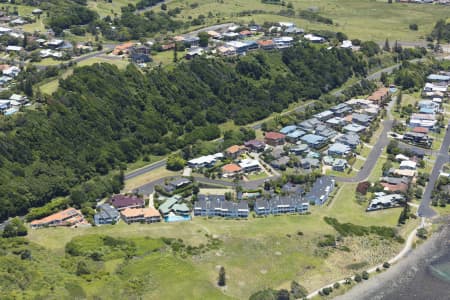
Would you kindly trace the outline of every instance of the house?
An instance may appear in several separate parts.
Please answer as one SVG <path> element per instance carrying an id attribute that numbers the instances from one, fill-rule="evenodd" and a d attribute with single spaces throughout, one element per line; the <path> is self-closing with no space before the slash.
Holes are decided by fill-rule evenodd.
<path id="1" fill-rule="evenodd" d="M 192 168 L 209 168 L 214 166 L 217 161 L 223 159 L 224 157 L 223 153 L 216 153 L 216 154 L 204 156 L 192 159 L 188 161 L 188 166 Z"/>
<path id="2" fill-rule="evenodd" d="M 313 43 L 324 43 L 326 41 L 325 38 L 311 34 L 307 34 L 303 36 L 305 37 L 304 38 L 309 41 Z"/>
<path id="3" fill-rule="evenodd" d="M 12 105 L 10 100 L 0 100 L 0 112 L 2 115 L 6 115 L 9 109 L 10 110 L 12 107 Z"/>
<path id="4" fill-rule="evenodd" d="M 371 104 L 372 106 L 372 101 L 365 99 L 351 99 L 347 101 L 344 103 L 354 108 L 368 108 Z"/>
<path id="5" fill-rule="evenodd" d="M 234 47 L 228 46 L 220 46 L 216 48 L 217 53 L 223 56 L 229 56 L 236 55 L 236 49 Z"/>
<path id="6" fill-rule="evenodd" d="M 179 195 L 177 195 L 167 198 L 163 197 L 158 200 L 160 200 L 164 201 L 163 203 L 159 205 L 158 209 L 163 217 L 167 217 L 170 213 L 179 213 L 184 210 L 183 215 L 188 215 L 190 211 L 189 208 L 186 213 L 185 209 L 185 205 L 179 206 L 174 206 L 177 204 L 184 204 L 180 202 L 183 200 L 183 197 Z M 176 208 L 178 208 L 178 212 L 176 210 Z M 184 209 L 179 209 L 182 208 Z"/>
<path id="7" fill-rule="evenodd" d="M 3 70 L 2 73 L 4 75 L 9 77 L 14 78 L 19 75 L 19 74 L 21 71 L 19 67 L 15 66 L 10 66 L 10 67 Z"/>
<path id="8" fill-rule="evenodd" d="M 433 82 L 437 82 L 450 83 L 450 76 L 446 75 L 438 74 L 431 74 L 427 76 L 427 80 Z"/>
<path id="9" fill-rule="evenodd" d="M 68 208 L 64 210 L 48 216 L 42 219 L 34 220 L 30 223 L 31 229 L 35 229 L 47 227 L 66 226 L 75 226 L 85 222 L 84 217 L 80 211 L 73 208 Z"/>
<path id="10" fill-rule="evenodd" d="M 154 223 L 159 222 L 161 221 L 161 217 L 160 213 L 156 209 L 152 207 L 147 207 L 149 208 L 127 208 L 122 211 L 121 212 L 122 219 L 128 224 L 135 223 Z"/>
<path id="11" fill-rule="evenodd" d="M 417 164 L 416 162 L 409 160 L 403 160 L 400 164 L 399 169 L 404 170 L 416 170 Z"/>
<path id="12" fill-rule="evenodd" d="M 43 10 L 42 10 L 38 8 L 34 9 L 32 11 L 33 16 L 34 15 L 39 15 L 43 13 Z"/>
<path id="13" fill-rule="evenodd" d="M 409 126 L 413 128 L 416 127 L 423 127 L 429 129 L 431 129 L 435 127 L 437 123 L 437 120 L 433 119 L 427 119 L 423 116 L 429 115 L 427 116 L 435 116 L 432 114 L 420 114 L 420 116 L 417 114 L 413 114 L 410 119 L 409 124 Z"/>
<path id="14" fill-rule="evenodd" d="M 309 209 L 309 204 L 307 201 L 303 200 L 301 196 L 297 194 L 298 195 L 280 196 L 275 196 L 269 199 L 258 199 L 255 201 L 254 210 L 257 215 L 265 215 L 274 214 L 274 215 L 290 213 L 306 213 Z"/>
<path id="15" fill-rule="evenodd" d="M 282 49 L 291 47 L 294 43 L 294 39 L 292 37 L 286 36 L 281 36 L 283 37 L 278 37 L 273 39 L 274 44 L 277 49 Z"/>
<path id="16" fill-rule="evenodd" d="M 371 94 L 367 99 L 376 104 L 382 104 L 388 99 L 389 95 L 389 89 L 384 87 L 380 88 Z"/>
<path id="17" fill-rule="evenodd" d="M 262 170 L 261 169 L 261 167 L 258 161 L 254 159 L 244 159 L 239 162 L 239 165 L 244 173 L 248 173 L 258 171 Z"/>
<path id="18" fill-rule="evenodd" d="M 229 218 L 247 218 L 249 214 L 249 209 L 247 201 L 243 200 L 239 202 L 234 202 L 226 200 L 224 196 L 212 195 L 198 195 L 197 201 L 194 204 L 194 216 L 204 216 L 213 217 L 215 216 Z"/>
<path id="19" fill-rule="evenodd" d="M 353 113 L 352 116 L 352 121 L 353 123 L 365 126 L 367 126 L 371 123 L 373 119 L 372 116 L 367 115 L 365 114 Z"/>
<path id="20" fill-rule="evenodd" d="M 299 128 L 307 132 L 311 132 L 311 133 L 315 131 L 316 127 L 324 123 L 321 122 L 321 121 L 315 118 L 311 118 L 302 122 L 299 124 Z"/>
<path id="21" fill-rule="evenodd" d="M 204 49 L 202 48 L 196 47 L 198 48 L 193 48 L 189 49 L 187 53 L 186 54 L 186 59 L 192 59 L 198 56 L 200 56 L 204 54 Z"/>
<path id="22" fill-rule="evenodd" d="M 200 38 L 196 36 L 187 36 L 189 37 L 185 37 L 183 42 L 186 47 L 189 48 L 194 47 L 198 47 L 199 45 Z"/>
<path id="23" fill-rule="evenodd" d="M 238 165 L 234 163 L 229 163 L 231 164 L 227 164 L 222 167 L 222 176 L 225 177 L 233 177 L 241 173 L 242 172 L 242 168 Z"/>
<path id="24" fill-rule="evenodd" d="M 240 38 L 245 38 L 249 37 L 253 35 L 253 32 L 249 30 L 243 30 L 239 32 L 239 33 Z"/>
<path id="25" fill-rule="evenodd" d="M 427 147 L 431 147 L 433 140 L 427 135 L 423 133 L 408 132 L 403 135 L 403 139 L 404 141 L 419 145 L 421 145 Z"/>
<path id="26" fill-rule="evenodd" d="M 235 48 L 236 54 L 241 55 L 245 54 L 249 49 L 249 45 L 246 43 L 238 41 L 231 41 L 226 43 L 227 46 Z M 236 34 L 238 35 L 237 32 Z"/>
<path id="27" fill-rule="evenodd" d="M 259 152 L 261 152 L 265 150 L 266 145 L 264 142 L 254 139 L 256 140 L 250 140 L 244 143 L 244 146 L 248 149 L 252 151 Z"/>
<path id="28" fill-rule="evenodd" d="M 245 147 L 243 146 L 237 145 L 233 145 L 229 147 L 225 150 L 225 156 L 230 158 L 235 159 L 241 155 L 241 154 L 245 152 Z"/>
<path id="29" fill-rule="evenodd" d="M 310 203 L 314 203 L 316 205 L 323 205 L 327 200 L 329 196 L 334 189 L 335 185 L 335 181 L 332 177 L 328 176 L 323 176 L 319 178 L 317 178 L 310 191 L 305 195 L 305 199 Z"/>
<path id="30" fill-rule="evenodd" d="M 348 114 L 352 112 L 352 108 L 348 105 L 344 103 L 340 103 L 340 104 L 334 106 L 330 108 L 330 111 L 332 111 L 335 117 L 343 117 Z"/>
<path id="31" fill-rule="evenodd" d="M 391 194 L 387 195 L 383 193 L 379 193 L 376 197 L 376 198 L 372 199 L 367 209 L 367 211 L 371 211 L 389 208 L 396 207 L 400 206 L 400 202 L 404 202 L 404 196 L 400 194 Z"/>
<path id="32" fill-rule="evenodd" d="M 310 158 L 306 157 L 308 158 L 301 159 L 300 163 L 302 168 L 305 169 L 319 168 L 320 166 L 320 162 L 318 159 L 314 158 Z"/>
<path id="33" fill-rule="evenodd" d="M 130 48 L 133 47 L 134 43 L 132 42 L 128 42 L 115 46 L 114 51 L 113 49 L 112 54 L 117 55 L 121 55 L 127 53 Z"/>
<path id="34" fill-rule="evenodd" d="M 351 49 L 353 46 L 352 42 L 350 41 L 352 40 L 345 40 L 341 43 L 340 47 L 346 49 Z"/>
<path id="35" fill-rule="evenodd" d="M 293 125 L 290 125 L 283 127 L 279 132 L 285 135 L 294 131 L 297 130 L 297 126 Z"/>
<path id="36" fill-rule="evenodd" d="M 400 153 L 401 154 L 397 154 L 395 157 L 395 160 L 397 161 L 401 161 L 399 162 L 409 160 L 409 157 L 404 155 Z"/>
<path id="37" fill-rule="evenodd" d="M 110 224 L 114 224 L 118 222 L 120 218 L 120 213 L 112 206 L 106 203 L 97 206 L 97 211 L 98 211 L 94 216 L 94 221 L 96 225 Z"/>
<path id="38" fill-rule="evenodd" d="M 285 29 L 284 32 L 287 35 L 297 35 L 302 34 L 304 33 L 304 29 L 300 28 L 298 28 L 294 26 L 295 27 L 290 27 Z"/>
<path id="39" fill-rule="evenodd" d="M 6 48 L 6 52 L 18 52 L 23 51 L 23 47 L 22 46 L 8 45 Z"/>
<path id="40" fill-rule="evenodd" d="M 112 196 L 109 200 L 109 201 L 113 207 L 119 211 L 123 210 L 127 208 L 141 208 L 145 206 L 145 200 L 141 198 L 133 195 L 129 195 L 117 194 Z"/>
<path id="41" fill-rule="evenodd" d="M 334 158 L 331 156 L 324 156 L 322 160 L 324 165 L 332 166 L 334 162 Z"/>
<path id="42" fill-rule="evenodd" d="M 335 141 L 348 146 L 352 149 L 356 149 L 361 143 L 360 138 L 357 134 L 350 132 L 339 136 Z"/>
<path id="43" fill-rule="evenodd" d="M 286 166 L 289 163 L 290 159 L 288 156 L 283 156 L 270 162 L 270 165 L 273 167 L 277 169 L 281 169 L 281 168 Z"/>
<path id="44" fill-rule="evenodd" d="M 415 170 L 407 169 L 392 169 L 394 170 L 389 170 L 389 173 L 397 176 L 406 177 L 413 177 L 417 175 L 417 172 Z"/>
<path id="45" fill-rule="evenodd" d="M 282 193 L 289 194 L 295 194 L 302 195 L 304 192 L 303 186 L 299 184 L 295 184 L 291 182 L 287 182 L 287 183 L 283 185 L 281 189 Z"/>
<path id="46" fill-rule="evenodd" d="M 47 42 L 46 41 L 46 46 L 51 49 L 56 49 L 60 47 L 64 44 L 64 40 L 60 39 L 52 39 Z"/>
<path id="47" fill-rule="evenodd" d="M 317 149 L 322 148 L 327 142 L 327 138 L 324 137 L 319 135 L 312 134 L 308 134 L 301 137 L 300 140 L 305 143 L 312 148 Z"/>
<path id="48" fill-rule="evenodd" d="M 281 133 L 275 132 L 267 132 L 265 135 L 265 143 L 270 145 L 272 146 L 283 145 L 285 142 L 285 135 Z"/>
<path id="49" fill-rule="evenodd" d="M 361 125 L 355 124 L 352 123 L 347 125 L 342 128 L 344 132 L 355 133 L 360 133 L 366 130 L 366 127 Z"/>
<path id="50" fill-rule="evenodd" d="M 295 143 L 299 141 L 300 137 L 306 134 L 307 133 L 299 129 L 296 130 L 291 132 L 286 135 L 286 139 L 288 142 Z"/>
<path id="51" fill-rule="evenodd" d="M 300 143 L 293 147 L 289 149 L 289 152 L 294 154 L 295 155 L 302 155 L 306 154 L 309 150 L 309 149 L 308 145 Z"/>
<path id="52" fill-rule="evenodd" d="M 429 130 L 428 128 L 422 127 L 414 127 L 413 129 L 412 127 L 412 132 L 416 133 L 427 134 L 428 134 Z"/>
<path id="53" fill-rule="evenodd" d="M 406 193 L 408 189 L 408 184 L 401 182 L 396 184 L 382 181 L 380 183 L 383 187 L 385 191 L 393 192 L 397 192 Z M 394 178 L 397 179 L 402 179 L 400 178 Z"/>
<path id="54" fill-rule="evenodd" d="M 343 118 L 339 117 L 333 117 L 325 122 L 327 126 L 331 126 L 330 127 L 338 130 L 342 129 L 342 127 L 346 125 L 346 121 Z"/>
<path id="55" fill-rule="evenodd" d="M 447 93 L 448 86 L 446 84 L 432 83 L 426 83 L 424 89 L 422 90 L 426 93 L 427 92 L 437 93 L 435 92 L 440 92 L 444 94 Z"/>
<path id="56" fill-rule="evenodd" d="M 351 150 L 350 146 L 337 142 L 331 145 L 330 146 L 328 150 L 328 155 L 333 156 L 347 156 L 351 151 Z"/>
<path id="57" fill-rule="evenodd" d="M 323 124 L 319 124 L 315 129 L 314 134 L 317 135 L 324 137 L 327 141 L 331 140 L 333 137 L 337 136 L 337 132 Z"/>
<path id="58" fill-rule="evenodd" d="M 150 48 L 144 45 L 139 45 L 129 48 L 129 56 L 134 63 L 138 64 L 151 62 L 152 60 L 150 56 Z"/>
<path id="59" fill-rule="evenodd" d="M 178 189 L 182 188 L 192 183 L 191 180 L 190 180 L 186 178 L 179 178 L 171 181 L 164 185 L 164 190 L 169 193 L 172 193 Z"/>
<path id="60" fill-rule="evenodd" d="M 257 42 L 260 48 L 264 50 L 270 50 L 274 49 L 276 45 L 275 44 L 273 41 L 274 40 L 258 40 Z"/>
<path id="61" fill-rule="evenodd" d="M 335 159 L 332 165 L 332 169 L 335 171 L 339 171 L 341 172 L 345 171 L 345 170 L 347 166 L 348 165 L 346 160 L 344 159 Z"/>
<path id="62" fill-rule="evenodd" d="M 326 121 L 334 116 L 334 114 L 331 110 L 328 110 L 321 112 L 314 115 L 314 119 L 315 118 L 323 122 Z"/>

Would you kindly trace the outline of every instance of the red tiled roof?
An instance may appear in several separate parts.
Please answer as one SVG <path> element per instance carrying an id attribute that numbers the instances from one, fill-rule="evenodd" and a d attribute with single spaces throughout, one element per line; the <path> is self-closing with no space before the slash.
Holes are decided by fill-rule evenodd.
<path id="1" fill-rule="evenodd" d="M 127 218 L 142 216 L 145 218 L 152 217 L 160 217 L 160 215 L 159 211 L 152 207 L 147 207 L 149 208 L 128 208 L 122 211 L 121 212 L 122 215 Z"/>
<path id="2" fill-rule="evenodd" d="M 274 44 L 273 41 L 274 40 L 258 40 L 257 43 L 261 46 L 269 46 Z"/>
<path id="3" fill-rule="evenodd" d="M 143 199 L 136 196 L 130 196 L 126 195 L 118 194 L 117 195 L 113 195 L 110 200 L 111 204 L 116 208 L 122 208 L 130 206 L 143 205 L 144 205 L 144 201 Z"/>
<path id="4" fill-rule="evenodd" d="M 265 134 L 265 138 L 268 139 L 274 140 L 283 139 L 285 138 L 285 135 L 277 132 L 268 132 Z"/>
<path id="5" fill-rule="evenodd" d="M 428 128 L 422 127 L 414 127 L 412 131 L 416 133 L 428 133 L 429 129 L 428 131 Z"/>
<path id="6" fill-rule="evenodd" d="M 222 167 L 222 171 L 226 173 L 232 173 L 239 172 L 241 171 L 241 167 L 239 165 L 232 163 L 230 164 L 225 165 Z"/>
<path id="7" fill-rule="evenodd" d="M 392 184 L 391 184 L 384 182 L 379 183 L 386 189 L 393 192 L 399 191 L 402 192 L 406 192 L 408 188 L 408 185 L 404 183 L 396 184 L 398 185 Z"/>
<path id="8" fill-rule="evenodd" d="M 240 149 L 241 151 L 243 147 L 238 145 L 233 145 L 226 149 L 226 152 L 230 154 L 234 154 L 240 151 Z"/>

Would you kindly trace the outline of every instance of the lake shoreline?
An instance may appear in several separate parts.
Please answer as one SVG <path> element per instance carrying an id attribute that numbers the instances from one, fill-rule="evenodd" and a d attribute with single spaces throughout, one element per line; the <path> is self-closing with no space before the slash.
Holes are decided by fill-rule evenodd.
<path id="1" fill-rule="evenodd" d="M 387 300 L 420 299 L 447 300 L 448 296 L 447 292 L 450 287 L 450 282 L 443 281 L 431 275 L 428 267 L 431 263 L 435 263 L 444 260 L 450 260 L 450 254 L 448 250 L 450 243 L 450 217 L 441 217 L 433 221 L 435 223 L 442 224 L 439 229 L 435 232 L 425 241 L 416 248 L 408 253 L 405 257 L 385 271 L 379 274 L 374 273 L 369 280 L 363 282 L 357 285 L 345 294 L 334 298 L 336 300 L 352 300 L 356 299 Z"/>

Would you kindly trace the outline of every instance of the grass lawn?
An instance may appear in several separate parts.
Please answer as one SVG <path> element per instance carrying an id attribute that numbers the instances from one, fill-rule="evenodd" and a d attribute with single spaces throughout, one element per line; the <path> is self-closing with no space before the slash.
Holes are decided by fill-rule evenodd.
<path id="1" fill-rule="evenodd" d="M 260 172 L 258 173 L 254 173 L 247 176 L 248 180 L 255 180 L 267 178 L 269 176 L 264 172 Z"/>
<path id="2" fill-rule="evenodd" d="M 181 175 L 181 173 L 167 170 L 165 167 L 161 167 L 157 169 L 156 169 L 151 172 L 141 175 L 125 181 L 125 185 L 123 190 L 126 192 L 132 190 L 145 184 L 155 180 L 163 177 Z"/>
<path id="3" fill-rule="evenodd" d="M 107 63 L 115 65 L 120 69 L 125 69 L 125 68 L 129 63 L 129 61 L 125 59 L 111 59 L 103 57 L 94 57 L 87 59 L 83 60 L 78 63 L 77 62 L 77 66 L 86 66 L 91 65 L 97 63 Z"/>
<path id="4" fill-rule="evenodd" d="M 114 17 L 115 14 L 120 15 L 121 13 L 121 7 L 126 6 L 129 4 L 135 4 L 139 1 L 135 0 L 115 0 L 110 2 L 101 0 L 89 0 L 88 2 L 87 0 L 88 6 L 89 8 L 98 12 L 100 16 L 100 17 L 104 17 L 108 15 L 112 17 Z"/>
<path id="5" fill-rule="evenodd" d="M 34 64 L 40 66 L 52 66 L 59 65 L 65 62 L 63 61 L 56 60 L 52 58 L 45 58 L 41 60 L 41 61 L 33 63 Z"/>
<path id="6" fill-rule="evenodd" d="M 388 5 L 387 1 L 333 0 L 290 0 L 296 11 L 315 7 L 319 14 L 332 19 L 334 24 L 328 25 L 317 23 L 294 17 L 281 17 L 275 13 L 286 8 L 278 5 L 263 4 L 258 0 L 241 1 L 235 0 L 220 2 L 213 0 L 197 0 L 198 6 L 193 8 L 186 2 L 182 0 L 175 0 L 168 3 L 169 10 L 178 7 L 183 9 L 181 14 L 177 18 L 184 21 L 189 17 L 194 18 L 201 14 L 207 17 L 211 12 L 211 17 L 206 18 L 207 25 L 235 21 L 248 22 L 252 20 L 261 24 L 265 21 L 271 22 L 286 21 L 292 21 L 307 31 L 321 29 L 344 32 L 351 38 L 358 38 L 366 40 L 384 41 L 387 37 L 392 43 L 396 40 L 405 41 L 414 41 L 422 39 L 430 33 L 436 21 L 441 18 L 448 18 L 450 8 L 444 6 L 432 5 L 410 4 L 393 3 Z M 236 13 L 252 10 L 263 10 L 265 14 L 248 14 L 239 18 Z M 409 24 L 417 24 L 419 29 L 415 31 L 409 30 Z"/>

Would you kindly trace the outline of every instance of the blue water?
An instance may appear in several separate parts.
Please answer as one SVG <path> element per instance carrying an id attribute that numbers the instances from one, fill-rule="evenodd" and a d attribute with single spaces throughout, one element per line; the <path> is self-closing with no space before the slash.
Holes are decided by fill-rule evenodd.
<path id="1" fill-rule="evenodd" d="M 167 222 L 178 222 L 187 221 L 191 220 L 191 217 L 189 216 L 169 216 L 164 218 L 164 220 Z"/>

